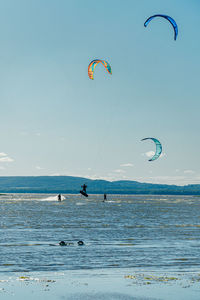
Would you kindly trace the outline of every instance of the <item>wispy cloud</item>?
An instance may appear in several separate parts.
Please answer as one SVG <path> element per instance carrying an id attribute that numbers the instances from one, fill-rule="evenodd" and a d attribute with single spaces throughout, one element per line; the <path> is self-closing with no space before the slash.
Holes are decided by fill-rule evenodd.
<path id="1" fill-rule="evenodd" d="M 0 157 L 4 157 L 8 155 L 7 154 L 3 152 L 0 152 Z"/>
<path id="2" fill-rule="evenodd" d="M 196 171 L 190 170 L 184 170 L 184 174 L 194 174 L 195 172 Z"/>
<path id="3" fill-rule="evenodd" d="M 149 151 L 143 154 L 145 155 L 149 158 L 153 156 L 155 153 L 154 151 Z"/>
<path id="4" fill-rule="evenodd" d="M 141 154 L 147 156 L 149 158 L 153 157 L 155 154 L 155 152 L 153 151 L 148 151 L 148 152 Z M 160 156 L 161 157 L 165 156 L 167 154 L 162 152 Z"/>
<path id="5" fill-rule="evenodd" d="M 12 162 L 15 160 L 9 157 L 2 157 L 1 159 L 0 157 L 0 162 Z"/>
<path id="6" fill-rule="evenodd" d="M 196 176 L 190 173 L 191 174 L 185 174 L 181 173 L 184 175 L 175 176 L 171 175 L 173 176 L 168 175 L 164 176 L 160 175 L 162 176 L 140 177 L 134 179 L 137 181 L 150 183 L 163 184 L 169 184 L 180 185 L 195 184 L 199 184 L 200 180 L 200 178 L 199 174 L 197 175 Z"/>
<path id="7" fill-rule="evenodd" d="M 125 164 L 121 164 L 120 167 L 131 167 L 135 166 L 131 163 L 123 163 Z"/>
<path id="8" fill-rule="evenodd" d="M 143 177 L 143 182 L 151 183 L 162 184 L 176 184 L 174 185 L 184 184 L 185 180 L 185 176 L 153 176 L 149 177 Z"/>
<path id="9" fill-rule="evenodd" d="M 121 169 L 117 169 L 112 172 L 119 173 L 127 173 L 123 170 Z"/>
<path id="10" fill-rule="evenodd" d="M 36 169 L 39 170 L 43 170 L 45 169 L 39 166 L 36 166 Z"/>
<path id="11" fill-rule="evenodd" d="M 15 160 L 11 158 L 5 153 L 3 152 L 0 152 L 0 162 L 12 162 Z"/>

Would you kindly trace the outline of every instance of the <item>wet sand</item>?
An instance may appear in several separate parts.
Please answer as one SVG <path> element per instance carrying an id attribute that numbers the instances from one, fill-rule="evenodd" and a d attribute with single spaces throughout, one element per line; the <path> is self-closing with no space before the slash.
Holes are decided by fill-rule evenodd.
<path id="1" fill-rule="evenodd" d="M 200 273 L 181 273 L 181 272 L 170 274 L 159 274 L 153 271 L 139 271 L 127 269 L 100 269 L 98 270 L 83 270 L 60 272 L 51 272 L 13 273 L 7 276 L 0 276 L 0 299 L 13 299 L 17 300 L 26 299 L 33 300 L 37 299 L 39 300 L 46 299 L 51 300 L 55 299 L 78 300 L 90 300 L 94 299 L 99 300 L 127 300 L 131 299 L 144 300 L 162 299 L 171 300 L 175 299 L 192 300 L 200 299 Z"/>

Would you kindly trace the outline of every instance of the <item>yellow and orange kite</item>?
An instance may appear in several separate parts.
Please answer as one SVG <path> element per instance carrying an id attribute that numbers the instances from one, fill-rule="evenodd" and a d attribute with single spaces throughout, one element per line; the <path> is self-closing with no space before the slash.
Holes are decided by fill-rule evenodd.
<path id="1" fill-rule="evenodd" d="M 102 63 L 104 67 L 105 67 L 109 74 L 112 74 L 111 66 L 110 65 L 107 61 L 98 59 L 94 59 L 96 60 L 91 61 L 88 67 L 88 74 L 89 78 L 93 80 L 95 78 L 93 77 L 95 66 L 96 68 L 97 64 Z"/>

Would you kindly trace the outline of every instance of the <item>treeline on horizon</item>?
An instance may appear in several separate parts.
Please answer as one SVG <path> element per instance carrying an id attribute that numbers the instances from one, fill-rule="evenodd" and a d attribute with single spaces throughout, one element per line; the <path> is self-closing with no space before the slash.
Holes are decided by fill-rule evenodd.
<path id="1" fill-rule="evenodd" d="M 63 176 L 11 176 L 9 177 L 0 177 L 0 193 L 46 193 L 79 194 L 81 187 L 81 185 L 85 184 L 88 186 L 87 189 L 88 194 L 101 194 L 105 193 L 110 194 L 143 194 L 166 195 L 200 195 L 200 185 L 196 184 L 183 186 L 169 185 L 159 184 L 143 183 L 135 181 L 124 181 L 126 180 L 112 182 L 104 180 L 93 180 L 79 177 Z"/>

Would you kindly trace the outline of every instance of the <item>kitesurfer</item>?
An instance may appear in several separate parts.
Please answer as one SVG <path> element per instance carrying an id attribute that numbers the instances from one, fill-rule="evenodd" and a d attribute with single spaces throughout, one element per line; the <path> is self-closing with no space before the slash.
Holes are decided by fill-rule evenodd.
<path id="1" fill-rule="evenodd" d="M 87 193 L 86 192 L 87 185 L 83 184 L 85 185 L 81 186 L 83 191 L 83 192 Z"/>
<path id="2" fill-rule="evenodd" d="M 83 196 L 88 197 L 88 195 L 86 191 L 87 185 L 83 184 L 85 185 L 81 186 L 82 187 L 82 191 L 81 189 L 80 192 Z"/>

